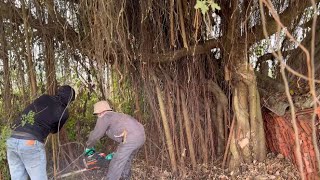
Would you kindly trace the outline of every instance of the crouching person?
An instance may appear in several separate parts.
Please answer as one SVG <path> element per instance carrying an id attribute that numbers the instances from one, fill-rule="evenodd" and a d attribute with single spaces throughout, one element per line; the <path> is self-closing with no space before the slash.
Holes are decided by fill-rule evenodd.
<path id="1" fill-rule="evenodd" d="M 11 137 L 8 138 L 6 143 L 7 147 L 7 156 L 11 178 L 13 180 L 27 180 L 29 175 L 31 180 L 47 180 L 46 163 L 46 155 L 44 145 L 45 140 L 50 133 L 57 133 L 62 128 L 69 116 L 67 108 L 70 102 L 72 102 L 75 98 L 75 93 L 74 89 L 67 85 L 59 87 L 56 96 L 52 96 L 45 94 L 40 96 L 24 109 L 20 116 L 14 121 Z"/>
<path id="2" fill-rule="evenodd" d="M 131 116 L 122 113 L 114 112 L 111 108 L 107 101 L 98 101 L 94 106 L 94 113 L 98 118 L 94 130 L 90 134 L 87 142 L 86 143 L 87 146 L 85 154 L 88 155 L 92 154 L 94 151 L 94 146 L 99 139 L 106 134 L 110 138 L 115 141 L 119 143 L 116 151 L 110 163 L 108 170 L 106 180 L 118 180 L 121 178 L 126 180 L 130 179 L 131 173 L 131 164 L 133 159 L 135 155 L 139 149 L 144 143 L 146 139 L 143 125 Z"/>

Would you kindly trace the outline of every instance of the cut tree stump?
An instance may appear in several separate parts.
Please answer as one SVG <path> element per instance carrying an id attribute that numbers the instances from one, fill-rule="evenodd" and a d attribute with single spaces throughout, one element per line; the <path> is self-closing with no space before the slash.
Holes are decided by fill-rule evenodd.
<path id="1" fill-rule="evenodd" d="M 279 116 L 271 112 L 264 112 L 263 116 L 265 124 L 264 124 L 266 135 L 266 140 L 268 149 L 275 153 L 280 153 L 285 157 L 289 159 L 298 167 L 297 160 L 295 154 L 295 138 L 293 126 L 291 120 L 291 114 L 286 114 L 282 116 Z M 317 173 L 318 171 L 316 156 L 312 139 L 312 127 L 311 122 L 313 110 L 304 110 L 296 113 L 296 117 L 298 130 L 298 134 L 300 141 L 302 160 L 306 179 L 320 179 Z M 320 132 L 318 127 L 320 112 L 320 108 L 317 109 L 316 126 L 316 132 L 318 141 L 318 148 L 319 146 L 319 134 Z"/>

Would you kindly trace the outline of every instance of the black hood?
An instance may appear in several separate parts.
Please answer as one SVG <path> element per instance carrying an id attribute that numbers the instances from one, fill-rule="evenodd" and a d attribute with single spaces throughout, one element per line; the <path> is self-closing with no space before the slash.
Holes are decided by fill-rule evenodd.
<path id="1" fill-rule="evenodd" d="M 72 87 L 68 85 L 64 85 L 64 86 L 59 87 L 56 94 L 58 98 L 61 102 L 63 105 L 67 106 L 70 102 L 74 101 L 75 97 L 75 91 Z"/>

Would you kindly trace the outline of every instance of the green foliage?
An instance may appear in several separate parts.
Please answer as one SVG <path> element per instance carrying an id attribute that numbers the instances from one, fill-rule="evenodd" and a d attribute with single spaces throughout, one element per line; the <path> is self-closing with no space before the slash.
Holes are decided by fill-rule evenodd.
<path id="1" fill-rule="evenodd" d="M 143 88 L 135 88 L 134 83 L 134 78 L 128 77 L 130 78 L 124 78 L 115 73 L 114 73 L 112 79 L 113 77 L 112 86 L 112 96 L 110 100 L 115 108 L 116 111 L 125 113 L 135 117 L 135 118 L 139 118 L 138 120 L 143 123 L 150 119 L 150 109 L 149 104 L 150 103 L 146 102 L 145 92 L 143 92 Z M 136 106 L 138 105 L 139 107 L 140 112 L 137 112 L 138 108 Z M 138 104 L 136 102 L 136 97 L 138 100 Z"/>
<path id="2" fill-rule="evenodd" d="M 113 80 L 113 95 L 111 101 L 116 111 L 117 111 L 132 115 L 134 112 L 134 89 L 132 88 L 131 81 L 128 79 L 123 79 L 120 85 L 118 80 L 122 78 L 118 77 L 120 76 L 114 75 Z"/>
<path id="3" fill-rule="evenodd" d="M 76 139 L 76 130 L 75 132 L 76 119 L 72 117 L 70 117 L 67 121 L 65 125 L 66 130 L 67 129 L 66 133 L 67 132 L 68 139 L 71 141 L 75 141 Z"/>
<path id="4" fill-rule="evenodd" d="M 262 56 L 263 55 L 265 50 L 264 47 L 260 46 L 258 46 L 258 47 L 254 49 L 254 53 L 258 56 Z"/>
<path id="5" fill-rule="evenodd" d="M 1 127 L 0 145 L 0 162 L 1 162 L 6 159 L 6 140 L 11 134 L 11 130 L 9 126 L 5 126 Z"/>
<path id="6" fill-rule="evenodd" d="M 253 48 L 253 52 L 255 55 L 255 56 L 259 57 L 265 54 L 268 50 L 269 45 L 268 41 L 262 41 Z"/>
<path id="7" fill-rule="evenodd" d="M 196 9 L 200 9 L 202 13 L 202 14 L 206 14 L 209 10 L 210 6 L 212 10 L 212 11 L 219 10 L 221 10 L 221 7 L 216 3 L 212 0 L 197 0 L 197 2 L 195 6 L 193 7 Z"/>
<path id="8" fill-rule="evenodd" d="M 27 113 L 29 114 L 23 114 L 21 118 L 22 119 L 21 123 L 23 127 L 26 123 L 32 124 L 31 125 L 35 124 L 34 123 L 35 112 L 31 111 L 29 112 Z"/>
<path id="9" fill-rule="evenodd" d="M 5 179 L 9 179 L 9 171 L 8 166 L 6 160 L 6 140 L 11 134 L 11 130 L 9 126 L 2 126 L 4 127 L 0 127 L 1 132 L 0 137 L 0 169 L 1 167 L 0 180 L 1 178 Z"/>
<path id="10" fill-rule="evenodd" d="M 78 137 L 83 137 L 82 141 L 85 141 L 89 134 L 93 129 L 95 125 L 96 121 L 96 117 L 92 114 L 93 110 L 93 106 L 98 100 L 98 98 L 96 94 L 90 94 L 87 89 L 82 91 L 77 94 L 77 98 L 72 105 L 71 109 L 70 110 L 70 116 L 64 127 L 67 129 L 67 133 L 69 141 L 77 141 L 81 140 L 76 138 Z M 80 130 L 75 127 L 80 126 Z"/>

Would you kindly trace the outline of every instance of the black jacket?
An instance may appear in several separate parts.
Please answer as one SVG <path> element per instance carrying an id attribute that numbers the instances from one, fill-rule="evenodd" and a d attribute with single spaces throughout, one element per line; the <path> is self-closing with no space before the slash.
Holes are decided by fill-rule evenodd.
<path id="1" fill-rule="evenodd" d="M 56 133 L 62 128 L 69 116 L 67 106 L 70 102 L 74 100 L 75 96 L 75 90 L 69 86 L 61 86 L 58 91 L 56 96 L 50 96 L 46 94 L 43 95 L 38 98 L 32 103 L 25 108 L 21 114 L 15 121 L 13 127 L 13 131 L 24 132 L 31 134 L 38 140 L 43 142 L 49 133 Z M 33 112 L 34 116 L 30 116 L 31 112 Z M 31 123 L 26 120 L 27 119 L 31 119 Z"/>

